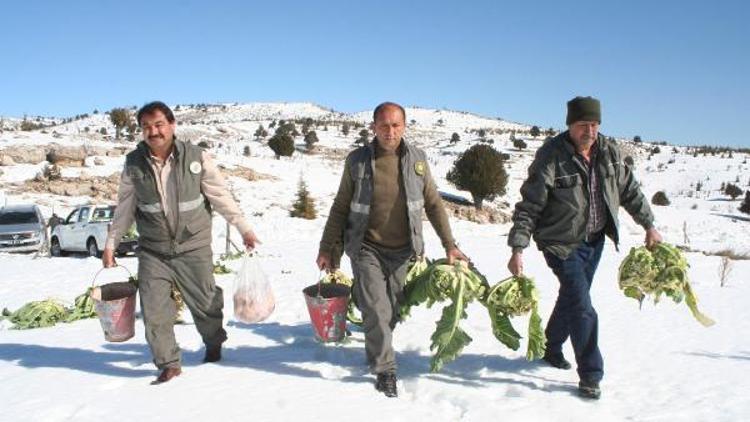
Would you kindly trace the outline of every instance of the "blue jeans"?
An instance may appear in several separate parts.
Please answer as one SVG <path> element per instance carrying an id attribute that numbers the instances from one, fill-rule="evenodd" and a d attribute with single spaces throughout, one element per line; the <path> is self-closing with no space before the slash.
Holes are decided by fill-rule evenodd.
<path id="1" fill-rule="evenodd" d="M 562 344 L 570 337 L 574 351 L 578 374 L 581 380 L 599 382 L 603 376 L 603 361 L 598 345 L 598 316 L 591 303 L 590 290 L 594 275 L 600 259 L 604 242 L 604 234 L 589 243 L 585 241 L 564 260 L 548 252 L 544 253 L 545 260 L 560 282 L 559 294 L 545 331 L 547 342 L 546 346 L 549 354 L 562 353 Z"/>

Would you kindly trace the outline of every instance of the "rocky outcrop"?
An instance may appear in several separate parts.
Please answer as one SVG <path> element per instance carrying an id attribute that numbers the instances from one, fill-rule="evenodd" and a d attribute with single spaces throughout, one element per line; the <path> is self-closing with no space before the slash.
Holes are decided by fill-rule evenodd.
<path id="1" fill-rule="evenodd" d="M 0 166 L 10 166 L 17 165 L 11 156 L 0 153 Z"/>
<path id="2" fill-rule="evenodd" d="M 0 151 L 0 155 L 11 158 L 15 164 L 37 164 L 46 161 L 47 152 L 44 146 L 11 146 Z"/>
<path id="3" fill-rule="evenodd" d="M 42 174 L 38 175 L 35 179 L 27 181 L 22 184 L 11 187 L 10 190 L 21 193 L 49 193 L 64 196 L 89 196 L 96 200 L 108 202 L 115 202 L 117 199 L 117 193 L 119 185 L 120 173 L 117 172 L 107 177 L 95 176 L 91 176 L 84 173 L 81 177 L 73 178 L 63 177 L 55 180 L 54 176 L 51 180 Z"/>
<path id="4" fill-rule="evenodd" d="M 461 205 L 444 200 L 443 203 L 448 214 L 453 217 L 474 222 L 481 224 L 503 224 L 511 221 L 512 212 L 508 209 L 495 208 L 485 205 L 481 210 L 477 210 L 473 205 Z"/>
<path id="5" fill-rule="evenodd" d="M 220 164 L 218 167 L 224 177 L 232 176 L 237 177 L 243 178 L 249 181 L 266 180 L 278 180 L 278 178 L 274 176 L 262 173 L 257 172 L 249 168 L 241 166 L 237 166 L 232 168 L 228 168 Z"/>
<path id="6" fill-rule="evenodd" d="M 51 145 L 46 157 L 47 161 L 53 164 L 63 166 L 80 167 L 85 164 L 85 159 L 87 156 L 87 150 L 82 146 L 63 146 L 55 144 Z"/>

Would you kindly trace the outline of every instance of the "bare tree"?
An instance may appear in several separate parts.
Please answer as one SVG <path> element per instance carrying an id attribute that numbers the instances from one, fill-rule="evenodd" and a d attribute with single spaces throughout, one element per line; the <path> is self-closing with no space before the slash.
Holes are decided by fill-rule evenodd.
<path id="1" fill-rule="evenodd" d="M 733 266 L 732 260 L 727 256 L 722 256 L 721 259 L 718 270 L 718 272 L 721 284 L 721 287 L 725 287 L 727 279 L 731 272 L 732 272 Z"/>
<path id="2" fill-rule="evenodd" d="M 684 244 L 687 246 L 691 245 L 690 244 L 690 240 L 688 236 L 687 229 L 687 223 L 688 222 L 684 221 L 683 226 Z"/>

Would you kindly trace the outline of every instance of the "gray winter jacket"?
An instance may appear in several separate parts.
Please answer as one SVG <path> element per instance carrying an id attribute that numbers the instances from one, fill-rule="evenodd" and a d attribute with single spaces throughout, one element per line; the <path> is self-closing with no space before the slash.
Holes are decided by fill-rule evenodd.
<path id="1" fill-rule="evenodd" d="M 515 250 L 527 248 L 532 233 L 539 249 L 553 254 L 564 259 L 585 239 L 588 218 L 589 194 L 588 172 L 578 160 L 574 159 L 575 150 L 567 131 L 545 143 L 537 152 L 534 160 L 528 170 L 528 177 L 521 187 L 522 200 L 516 204 L 513 216 L 513 225 L 508 238 L 508 245 Z M 618 246 L 618 209 L 622 205 L 635 221 L 646 229 L 653 227 L 653 214 L 630 168 L 624 163 L 617 145 L 600 134 L 597 140 L 598 151 L 593 174 L 600 179 L 600 185 L 607 212 L 607 224 L 604 231 Z"/>

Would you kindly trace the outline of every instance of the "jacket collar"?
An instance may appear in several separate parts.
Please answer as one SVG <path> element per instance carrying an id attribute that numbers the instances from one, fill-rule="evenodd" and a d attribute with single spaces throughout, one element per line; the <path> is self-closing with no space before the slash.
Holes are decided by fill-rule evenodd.
<path id="1" fill-rule="evenodd" d="M 572 140 L 569 135 L 569 131 L 566 131 L 559 135 L 561 139 L 561 143 L 564 150 L 571 155 L 577 154 L 575 147 Z M 598 133 L 597 138 L 595 142 L 595 147 L 598 154 L 602 153 L 607 146 L 605 144 L 605 137 L 600 133 Z"/>
<path id="2" fill-rule="evenodd" d="M 175 159 L 179 159 L 179 158 L 183 153 L 185 149 L 185 143 L 177 139 L 177 137 L 173 137 L 173 146 L 171 154 Z M 149 148 L 147 143 L 144 141 L 140 141 L 137 146 L 136 149 L 142 154 L 144 158 L 148 158 L 152 156 L 152 154 Z"/>
<path id="3" fill-rule="evenodd" d="M 376 157 L 377 142 L 377 138 L 375 138 L 365 146 L 367 149 L 371 157 Z M 402 139 L 397 151 L 399 157 L 403 157 L 406 153 L 409 147 L 409 145 L 404 137 Z"/>

